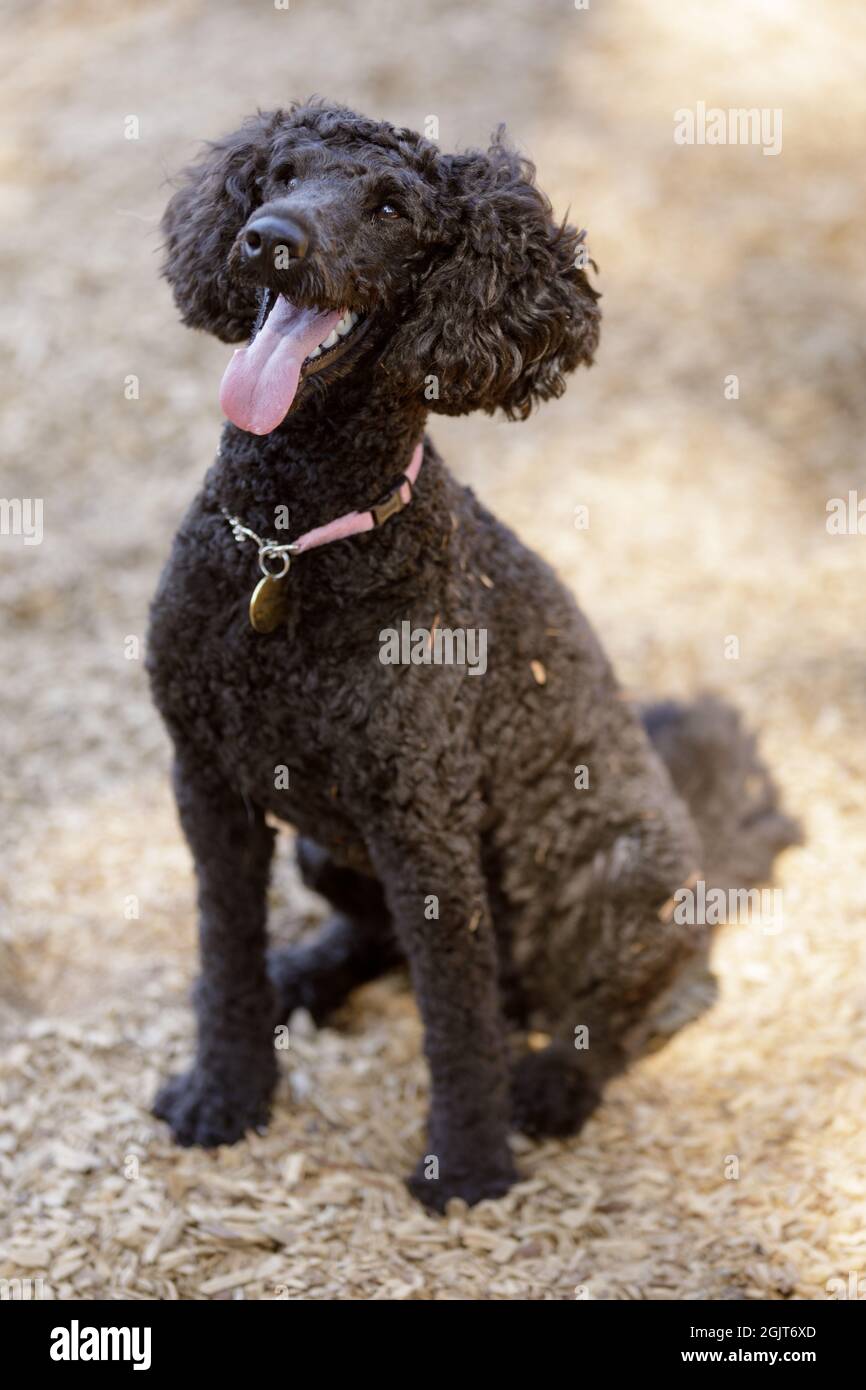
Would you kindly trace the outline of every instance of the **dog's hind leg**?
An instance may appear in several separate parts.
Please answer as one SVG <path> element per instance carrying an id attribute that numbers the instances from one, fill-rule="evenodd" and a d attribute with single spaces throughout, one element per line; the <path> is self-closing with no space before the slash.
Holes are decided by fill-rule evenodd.
<path id="1" fill-rule="evenodd" d="M 575 1037 L 545 1039 L 530 1035 L 529 1045 L 522 1041 L 512 1067 L 512 1127 L 531 1137 L 563 1137 L 577 1133 L 599 1103 L 606 1083 L 639 1057 L 660 1049 L 682 1028 L 697 1019 L 716 1001 L 717 985 L 703 954 L 693 957 L 674 973 L 667 987 L 636 1008 L 629 1027 L 617 1041 L 610 1036 L 610 1029 L 595 1018 L 591 1029 L 575 1029 Z M 593 1044 L 585 1050 L 575 1041 L 584 1030 Z"/>
<path id="2" fill-rule="evenodd" d="M 341 1005 L 353 989 L 376 978 L 401 963 L 403 959 L 392 930 L 382 888 L 375 878 L 336 864 L 327 852 L 310 840 L 300 838 L 297 847 L 298 861 L 304 883 L 329 901 L 336 911 L 315 938 L 306 944 L 277 948 L 268 953 L 268 970 L 277 995 L 279 1020 L 285 1020 L 296 1007 L 306 1008 L 318 1024 Z"/>
<path id="3" fill-rule="evenodd" d="M 514 1127 L 532 1136 L 561 1136 L 577 1132 L 597 1104 L 607 1083 L 640 1057 L 658 1046 L 713 1002 L 713 983 L 708 960 L 712 934 L 706 927 L 681 925 L 675 916 L 675 893 L 699 868 L 700 843 L 683 804 L 673 796 L 658 770 L 658 783 L 645 779 L 643 800 L 630 822 L 613 827 L 566 873 L 557 876 L 558 894 L 549 900 L 527 902 L 516 945 L 524 952 L 528 1004 L 523 1052 L 511 1061 L 511 1119 Z"/>

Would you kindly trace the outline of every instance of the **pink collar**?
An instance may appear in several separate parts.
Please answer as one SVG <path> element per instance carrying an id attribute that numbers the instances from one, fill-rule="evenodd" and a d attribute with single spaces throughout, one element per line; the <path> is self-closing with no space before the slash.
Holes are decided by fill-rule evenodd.
<path id="1" fill-rule="evenodd" d="M 333 521 L 304 533 L 295 541 L 286 543 L 262 538 L 224 508 L 222 513 L 239 544 L 251 539 L 258 547 L 259 567 L 266 578 L 279 581 L 288 571 L 291 558 L 312 549 L 374 529 L 407 506 L 412 499 L 414 484 L 418 476 L 423 459 L 423 439 L 415 447 L 407 470 L 395 478 L 387 491 L 367 509 L 347 513 Z M 280 568 L 272 570 L 269 566 L 275 560 Z"/>
<path id="2" fill-rule="evenodd" d="M 423 458 L 423 439 L 415 446 L 410 463 L 405 471 L 393 480 L 389 488 L 378 500 L 365 510 L 349 512 L 331 522 L 306 532 L 288 546 L 289 553 L 294 556 L 329 543 L 363 533 L 375 528 L 400 511 L 412 500 L 413 488 L 419 473 Z"/>

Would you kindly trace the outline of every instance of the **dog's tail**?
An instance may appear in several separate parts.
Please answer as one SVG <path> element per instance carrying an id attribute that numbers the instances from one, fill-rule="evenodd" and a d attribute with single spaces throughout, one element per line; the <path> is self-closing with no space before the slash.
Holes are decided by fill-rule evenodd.
<path id="1" fill-rule="evenodd" d="M 704 852 L 702 874 L 708 885 L 723 888 L 757 886 L 770 880 L 775 857 L 785 848 L 801 842 L 800 826 L 780 809 L 777 787 L 757 751 L 755 737 L 744 727 L 739 712 L 714 696 L 702 696 L 689 704 L 667 701 L 643 707 L 641 713 L 650 738 L 665 764 L 675 787 L 688 806 L 700 834 Z"/>

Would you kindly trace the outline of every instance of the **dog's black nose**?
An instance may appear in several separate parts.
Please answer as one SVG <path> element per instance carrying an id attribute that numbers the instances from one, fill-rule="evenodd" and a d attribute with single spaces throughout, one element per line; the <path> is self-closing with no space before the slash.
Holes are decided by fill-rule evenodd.
<path id="1" fill-rule="evenodd" d="M 260 264 L 281 268 L 280 255 L 287 262 L 304 258 L 309 250 L 309 235 L 298 223 L 287 217 L 268 214 L 257 218 L 248 225 L 241 237 L 241 250 L 244 261 L 249 265 Z"/>

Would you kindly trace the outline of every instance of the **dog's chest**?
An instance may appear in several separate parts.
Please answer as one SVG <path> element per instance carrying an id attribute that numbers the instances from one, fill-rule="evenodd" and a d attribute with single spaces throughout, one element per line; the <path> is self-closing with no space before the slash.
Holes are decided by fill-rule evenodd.
<path id="1" fill-rule="evenodd" d="M 173 736 L 201 758 L 213 759 L 229 783 L 251 801 L 330 849 L 339 858 L 355 863 L 360 839 L 346 802 L 349 773 L 371 757 L 367 728 L 377 683 L 375 645 L 358 639 L 356 623 L 347 623 L 344 615 L 319 616 L 315 625 L 298 618 L 267 635 L 254 632 L 247 612 L 251 587 L 233 572 L 201 583 L 197 571 L 170 565 L 153 606 L 148 663 L 156 702 Z"/>

